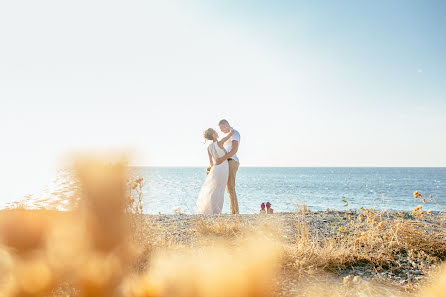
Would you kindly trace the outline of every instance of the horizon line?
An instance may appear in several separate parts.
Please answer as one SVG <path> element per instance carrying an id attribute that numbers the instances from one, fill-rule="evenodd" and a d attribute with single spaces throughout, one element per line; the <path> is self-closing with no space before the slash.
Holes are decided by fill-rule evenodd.
<path id="1" fill-rule="evenodd" d="M 247 165 L 249 166 L 240 166 L 246 168 L 446 168 L 446 166 L 253 166 Z M 128 165 L 131 167 L 143 167 L 164 168 L 199 168 L 206 167 L 206 165 Z"/>

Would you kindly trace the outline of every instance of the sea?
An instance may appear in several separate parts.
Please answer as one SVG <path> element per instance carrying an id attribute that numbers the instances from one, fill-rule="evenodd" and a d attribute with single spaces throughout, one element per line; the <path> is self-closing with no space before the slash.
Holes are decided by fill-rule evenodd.
<path id="1" fill-rule="evenodd" d="M 446 168 L 403 168 L 327 167 L 295 167 L 291 168 L 277 167 L 240 167 L 237 175 L 236 188 L 240 212 L 245 214 L 258 213 L 262 202 L 270 202 L 275 212 L 293 212 L 303 205 L 313 211 L 370 208 L 381 210 L 410 210 L 419 205 L 423 205 L 423 210 L 442 211 L 446 210 Z M 177 213 L 194 214 L 197 196 L 206 177 L 206 167 L 131 167 L 131 178 L 143 177 L 143 193 L 144 211 L 149 214 L 172 214 Z M 29 193 L 22 202 L 26 207 L 69 209 L 71 196 L 76 184 L 67 170 L 59 172 L 53 181 L 40 192 Z M 413 197 L 414 190 L 420 192 L 426 199 L 426 203 Z M 226 193 L 223 213 L 229 213 L 229 201 Z M 6 206 L 11 207 L 11 201 Z"/>

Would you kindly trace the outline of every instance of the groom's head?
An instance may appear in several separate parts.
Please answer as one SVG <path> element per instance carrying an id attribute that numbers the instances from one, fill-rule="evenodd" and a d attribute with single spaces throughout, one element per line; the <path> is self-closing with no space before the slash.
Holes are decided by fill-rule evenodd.
<path id="1" fill-rule="evenodd" d="M 218 124 L 220 128 L 220 130 L 224 133 L 229 133 L 230 131 L 230 126 L 228 121 L 224 119 L 223 119 L 221 120 L 220 120 Z"/>

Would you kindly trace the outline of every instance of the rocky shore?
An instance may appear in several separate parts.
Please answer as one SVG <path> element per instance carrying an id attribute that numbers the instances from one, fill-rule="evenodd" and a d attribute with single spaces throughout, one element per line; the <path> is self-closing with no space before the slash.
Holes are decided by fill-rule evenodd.
<path id="1" fill-rule="evenodd" d="M 306 211 L 299 213 L 277 213 L 270 215 L 253 214 L 208 216 L 187 215 L 183 214 L 171 215 L 145 215 L 146 224 L 152 227 L 152 232 L 157 239 L 184 246 L 193 245 L 196 240 L 207 233 L 211 235 L 237 238 L 245 230 L 255 230 L 260 224 L 264 226 L 274 226 L 280 235 L 281 240 L 288 244 L 294 244 L 302 234 L 302 225 L 307 229 L 307 233 L 311 240 L 321 242 L 331 239 L 341 241 L 349 235 L 348 226 L 360 221 L 364 215 L 364 211 L 330 211 L 310 212 Z M 409 250 L 401 250 L 394 253 L 395 261 L 387 265 L 377 265 L 360 260 L 347 265 L 343 265 L 329 271 L 331 275 L 346 282 L 350 282 L 353 278 L 398 286 L 405 290 L 415 287 L 427 277 L 426 271 L 440 262 L 427 257 L 423 260 L 413 260 L 410 256 L 413 251 Z M 445 224 L 445 216 L 441 213 L 432 213 L 418 218 L 411 212 L 391 211 L 379 212 L 379 219 L 389 226 L 398 222 L 404 222 L 421 227 L 422 232 L 433 233 L 437 236 L 444 236 Z M 293 284 L 295 280 L 292 269 L 288 273 L 286 268 L 282 271 L 283 275 L 280 281 L 288 285 L 283 285 L 285 291 L 294 291 Z M 436 259 L 442 261 L 444 256 L 440 250 Z M 219 227 L 214 230 L 210 227 L 218 223 Z"/>

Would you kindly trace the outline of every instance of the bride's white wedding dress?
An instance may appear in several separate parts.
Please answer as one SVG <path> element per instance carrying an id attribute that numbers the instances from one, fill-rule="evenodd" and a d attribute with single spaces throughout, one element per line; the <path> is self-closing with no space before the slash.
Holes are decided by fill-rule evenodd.
<path id="1" fill-rule="evenodd" d="M 227 160 L 219 165 L 215 165 L 216 159 L 225 155 L 226 151 L 218 146 L 218 142 L 214 142 L 208 146 L 208 150 L 212 156 L 214 165 L 211 169 L 202 187 L 197 200 L 196 211 L 197 214 L 220 214 L 222 210 L 224 199 L 224 193 L 226 185 L 228 181 L 229 169 Z"/>

